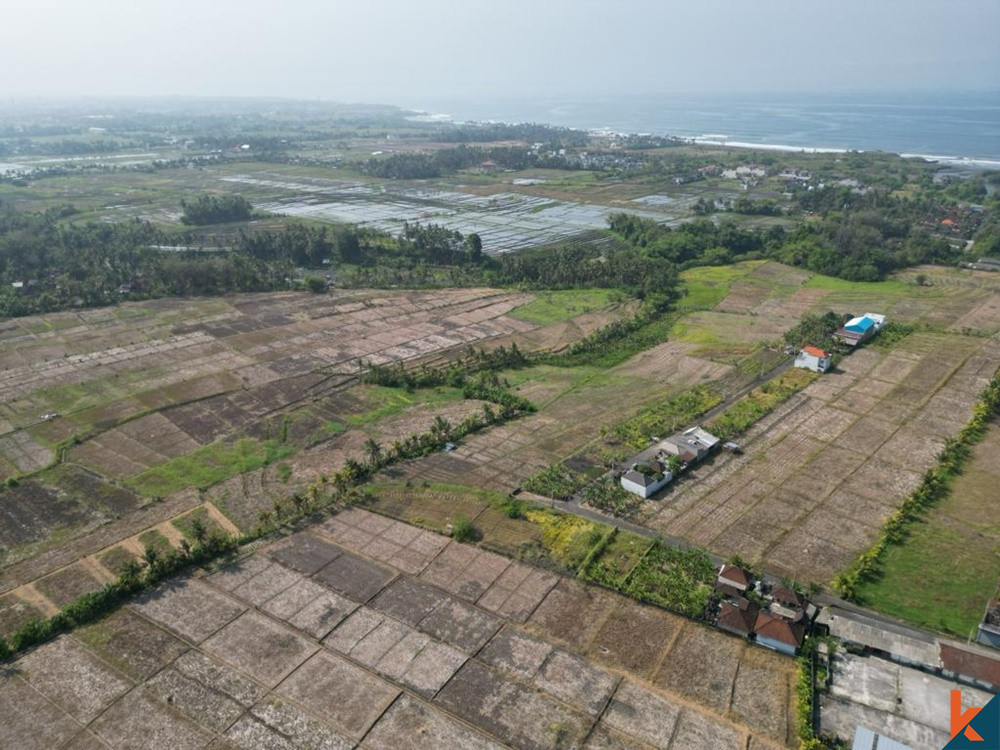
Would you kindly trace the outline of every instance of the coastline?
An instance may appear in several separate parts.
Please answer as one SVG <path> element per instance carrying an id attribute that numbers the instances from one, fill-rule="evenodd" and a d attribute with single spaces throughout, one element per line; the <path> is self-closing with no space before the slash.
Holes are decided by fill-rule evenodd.
<path id="1" fill-rule="evenodd" d="M 793 153 L 824 154 L 879 152 L 971 169 L 1000 169 L 1000 143 L 995 134 L 1000 131 L 1000 91 L 971 92 L 968 97 L 937 92 L 834 95 L 819 94 L 757 97 L 600 97 L 546 101 L 530 98 L 450 99 L 419 103 L 411 101 L 407 109 L 425 122 L 450 123 L 541 123 L 598 134 L 656 135 L 698 145 Z"/>

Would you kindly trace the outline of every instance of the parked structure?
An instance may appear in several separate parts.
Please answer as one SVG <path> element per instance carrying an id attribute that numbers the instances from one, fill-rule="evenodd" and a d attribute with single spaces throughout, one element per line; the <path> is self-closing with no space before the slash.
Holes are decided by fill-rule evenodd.
<path id="1" fill-rule="evenodd" d="M 827 371 L 831 366 L 832 362 L 831 355 L 820 348 L 809 345 L 802 348 L 794 362 L 795 367 L 822 373 Z"/>

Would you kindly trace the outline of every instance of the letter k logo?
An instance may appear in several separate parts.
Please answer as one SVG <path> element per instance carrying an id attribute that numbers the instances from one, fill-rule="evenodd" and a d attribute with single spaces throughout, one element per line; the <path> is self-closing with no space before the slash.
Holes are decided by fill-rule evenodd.
<path id="1" fill-rule="evenodd" d="M 961 690 L 951 690 L 951 737 L 953 738 L 964 729 L 964 735 L 968 740 L 976 742 L 983 742 L 983 739 L 968 723 L 980 712 L 981 708 L 969 708 L 963 714 L 961 703 Z"/>

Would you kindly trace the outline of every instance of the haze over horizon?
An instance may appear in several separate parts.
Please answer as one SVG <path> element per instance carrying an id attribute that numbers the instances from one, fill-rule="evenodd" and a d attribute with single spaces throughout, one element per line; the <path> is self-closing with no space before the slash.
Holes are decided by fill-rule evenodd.
<path id="1" fill-rule="evenodd" d="M 377 0 L 364 4 L 339 0 L 324 4 L 288 0 L 279 7 L 261 0 L 247 0 L 237 8 L 180 0 L 169 5 L 111 0 L 77 3 L 64 0 L 42 0 L 20 6 L 0 32 L 0 97 L 117 96 L 186 96 L 285 97 L 419 106 L 420 100 L 465 97 L 564 96 L 689 93 L 1000 89 L 1000 48 L 994 37 L 1000 26 L 1000 4 L 992 0 L 844 0 L 835 7 L 796 0 L 774 0 L 764 5 L 719 0 L 688 2 L 553 0 L 544 3 L 510 0 L 501 7 L 483 2 Z"/>

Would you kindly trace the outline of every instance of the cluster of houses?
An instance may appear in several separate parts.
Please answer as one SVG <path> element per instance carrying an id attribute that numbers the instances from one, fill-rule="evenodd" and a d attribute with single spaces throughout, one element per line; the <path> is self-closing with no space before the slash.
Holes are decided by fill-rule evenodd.
<path id="1" fill-rule="evenodd" d="M 885 315 L 868 312 L 863 315 L 852 318 L 833 334 L 834 338 L 841 343 L 853 348 L 865 342 L 882 329 L 886 321 Z M 794 361 L 795 367 L 823 373 L 830 369 L 832 365 L 832 354 L 818 347 L 807 345 L 800 350 Z"/>
<path id="2" fill-rule="evenodd" d="M 646 464 L 635 464 L 621 475 L 620 482 L 623 489 L 644 498 L 650 497 L 673 480 L 675 473 L 670 467 L 672 463 L 678 472 L 703 459 L 720 445 L 720 439 L 700 427 L 693 427 L 685 431 L 671 436 L 660 442 L 656 447 L 654 458 Z"/>
<path id="3" fill-rule="evenodd" d="M 725 564 L 720 568 L 715 588 L 720 601 L 715 625 L 721 629 L 755 641 L 761 645 L 794 656 L 802 645 L 810 623 L 817 610 L 803 595 L 791 588 L 780 585 L 770 586 L 762 581 L 755 580 L 752 574 L 744 568 L 735 565 Z"/>

